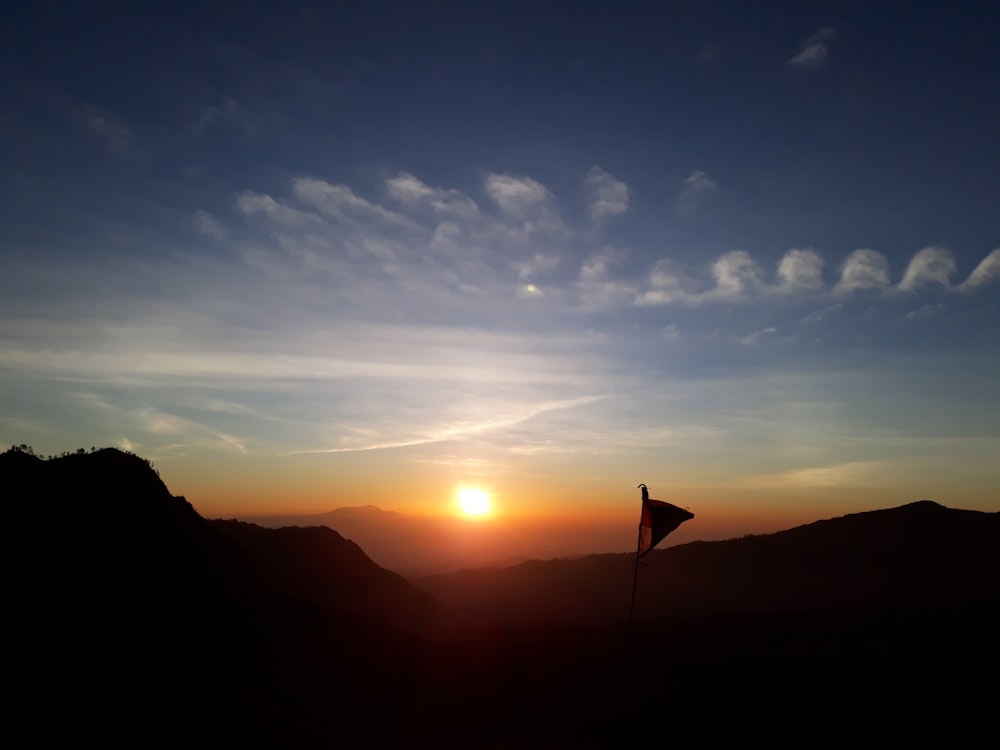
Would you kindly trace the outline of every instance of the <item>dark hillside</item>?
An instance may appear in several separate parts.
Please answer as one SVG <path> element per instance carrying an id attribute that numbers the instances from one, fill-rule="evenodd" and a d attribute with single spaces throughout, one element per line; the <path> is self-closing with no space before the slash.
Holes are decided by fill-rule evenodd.
<path id="1" fill-rule="evenodd" d="M 264 572 L 249 547 L 201 518 L 183 498 L 172 496 L 150 465 L 136 456 L 110 449 L 43 461 L 18 450 L 0 455 L 0 482 L 2 487 L 3 655 L 7 680 L 19 686 L 16 702 L 9 707 L 15 735 L 33 737 L 38 745 L 75 745 L 82 741 L 174 747 L 195 735 L 222 742 L 259 743 L 269 738 L 275 746 L 286 732 L 306 736 L 325 723 L 309 715 L 328 716 L 331 700 L 349 715 L 377 677 L 372 668 L 397 653 L 387 627 L 375 616 L 356 617 L 364 606 L 357 595 L 346 612 L 336 609 L 343 597 L 310 598 L 326 580 L 351 576 L 326 544 L 315 545 L 307 533 L 285 544 L 312 558 L 309 566 L 298 562 L 303 579 L 297 581 L 288 565 Z M 405 589 L 401 609 L 415 610 L 430 599 L 400 579 L 384 597 L 367 596 L 382 608 L 372 615 L 385 615 L 394 606 L 393 591 Z M 317 658 L 323 665 L 337 664 L 337 679 L 315 675 L 306 665 Z M 319 679 L 318 704 L 288 685 L 308 685 Z M 35 706 L 59 706 L 45 722 L 35 724 Z M 354 571 L 365 556 L 355 546 L 347 544 Z M 367 663 L 354 656 L 358 650 L 374 655 Z M 280 543 L 271 558 L 281 560 Z M 351 736 L 350 722 L 341 735 Z"/>
<path id="2" fill-rule="evenodd" d="M 357 545 L 327 527 L 289 527 L 270 529 L 239 521 L 211 521 L 212 525 L 232 540 L 254 561 L 264 578 L 277 589 L 289 595 L 315 603 L 331 614 L 374 618 L 401 629 L 422 630 L 431 619 L 443 616 L 440 605 L 430 596 L 401 577 L 374 564 Z"/>
<path id="3" fill-rule="evenodd" d="M 697 542 L 652 552 L 641 562 L 635 615 L 640 621 L 749 613 L 786 613 L 907 605 L 933 606 L 997 598 L 1000 593 L 1000 514 L 949 509 L 927 500 L 892 509 L 868 512 L 822 521 L 779 533 L 715 542 Z M 632 584 L 632 555 L 597 555 L 577 560 L 533 561 L 509 568 L 472 570 L 414 579 L 416 583 L 474 622 L 616 624 L 628 616 Z"/>
<path id="4" fill-rule="evenodd" d="M 436 600 L 371 562 L 359 547 L 328 528 L 263 529 L 243 522 L 205 522 L 183 498 L 173 497 L 147 462 L 116 450 L 43 461 L 17 451 L 0 455 L 4 675 L 11 690 L 0 729 L 3 747 L 127 746 L 168 747 L 207 744 L 242 747 L 614 748 L 651 734 L 653 742 L 800 744 L 835 740 L 971 744 L 993 730 L 993 678 L 1000 666 L 996 514 L 955 511 L 928 502 L 825 521 L 777 534 L 671 548 L 644 557 L 634 626 L 625 633 L 632 576 L 631 555 L 599 555 L 421 579 L 464 617 L 443 619 Z"/>

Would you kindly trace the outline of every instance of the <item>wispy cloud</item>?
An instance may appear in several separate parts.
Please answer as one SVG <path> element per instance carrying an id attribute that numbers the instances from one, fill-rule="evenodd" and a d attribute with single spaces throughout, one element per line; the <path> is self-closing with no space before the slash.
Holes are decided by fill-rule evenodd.
<path id="1" fill-rule="evenodd" d="M 595 165 L 588 173 L 584 183 L 588 194 L 588 214 L 591 220 L 595 222 L 624 213 L 628 209 L 629 201 L 629 189 L 627 185 L 599 167 Z"/>
<path id="2" fill-rule="evenodd" d="M 141 151 L 135 143 L 132 131 L 123 121 L 108 113 L 91 108 L 83 115 L 84 123 L 89 132 L 99 140 L 111 151 L 117 156 L 125 158 L 141 159 L 143 155 Z"/>
<path id="3" fill-rule="evenodd" d="M 324 222 L 322 218 L 311 212 L 307 212 L 294 208 L 283 202 L 277 201 L 269 195 L 258 193 L 254 191 L 244 191 L 236 195 L 236 205 L 241 212 L 247 215 L 262 215 L 273 221 L 291 228 L 305 228 L 321 226 Z"/>
<path id="4" fill-rule="evenodd" d="M 503 174 L 490 174 L 485 177 L 484 186 L 487 193 L 503 212 L 519 219 L 528 219 L 549 206 L 553 198 L 545 186 L 530 177 L 519 177 Z"/>
<path id="5" fill-rule="evenodd" d="M 935 315 L 944 310 L 946 306 L 942 303 L 924 305 L 908 312 L 902 316 L 904 320 L 911 321 L 925 319 Z"/>
<path id="6" fill-rule="evenodd" d="M 933 312 L 944 318 L 953 308 L 921 308 L 938 303 L 936 286 L 950 284 L 954 263 L 947 251 L 926 248 L 915 255 L 897 285 L 881 252 L 857 249 L 831 274 L 822 250 L 803 245 L 772 256 L 740 249 L 697 259 L 693 252 L 651 261 L 647 249 L 612 243 L 592 223 L 623 216 L 630 202 L 616 177 L 592 170 L 577 192 L 564 198 L 581 218 L 558 233 L 535 228 L 563 222 L 552 191 L 531 178 L 489 174 L 474 196 L 400 172 L 368 191 L 312 177 L 291 180 L 273 195 L 249 189 L 236 194 L 230 211 L 188 213 L 193 230 L 213 240 L 210 247 L 155 257 L 134 257 L 101 269 L 68 262 L 32 275 L 0 273 L 1 299 L 53 286 L 70 293 L 0 321 L 0 365 L 10 378 L 45 382 L 54 394 L 82 387 L 93 397 L 63 404 L 108 428 L 109 439 L 124 436 L 154 453 L 171 456 L 199 445 L 233 453 L 280 449 L 348 451 L 474 440 L 500 445 L 499 435 L 515 429 L 524 452 L 586 450 L 571 434 L 591 394 L 626 391 L 651 373 L 696 367 L 702 354 L 756 366 L 762 359 L 794 357 L 805 336 L 790 325 L 816 323 L 838 310 L 873 304 L 884 320 Z M 999 277 L 1000 249 L 982 261 L 959 288 L 970 299 Z M 824 332 L 835 345 L 854 316 L 845 313 Z M 175 394 L 151 403 L 144 394 L 156 391 Z M 602 421 L 616 419 L 602 403 Z"/>
<path id="7" fill-rule="evenodd" d="M 834 465 L 807 467 L 774 474 L 742 476 L 736 481 L 746 487 L 781 487 L 785 486 L 804 487 L 847 487 L 877 484 L 884 480 L 888 466 L 886 462 L 870 461 L 854 461 Z"/>
<path id="8" fill-rule="evenodd" d="M 935 246 L 930 246 L 922 249 L 913 256 L 899 284 L 899 289 L 903 291 L 915 291 L 929 284 L 939 284 L 946 288 L 950 286 L 950 278 L 955 270 L 955 261 L 951 251 L 946 248 Z"/>
<path id="9" fill-rule="evenodd" d="M 401 173 L 395 177 L 387 179 L 385 183 L 387 193 L 391 198 L 409 206 L 428 205 L 435 211 L 446 214 L 454 214 L 467 218 L 477 217 L 480 211 L 476 202 L 460 191 L 453 189 L 432 188 L 409 173 Z"/>
<path id="10" fill-rule="evenodd" d="M 216 219 L 211 216 L 207 211 L 199 210 L 192 217 L 192 225 L 197 233 L 205 237 L 215 240 L 223 240 L 227 236 L 223 225 Z"/>
<path id="11" fill-rule="evenodd" d="M 519 261 L 515 264 L 517 269 L 518 278 L 523 280 L 533 278 L 553 271 L 559 267 L 561 261 L 559 257 L 555 255 L 549 255 L 538 253 L 532 257 Z"/>
<path id="12" fill-rule="evenodd" d="M 676 213 L 685 214 L 692 213 L 700 208 L 706 198 L 718 189 L 718 184 L 703 171 L 695 170 L 684 180 L 675 204 Z"/>
<path id="13" fill-rule="evenodd" d="M 361 452 L 402 448 L 464 439 L 516 426 L 548 412 L 575 408 L 593 403 L 607 397 L 599 395 L 591 395 L 578 398 L 528 405 L 518 410 L 481 420 L 460 422 L 438 426 L 422 434 L 403 439 L 373 440 L 371 435 L 345 438 L 342 445 L 330 448 L 307 449 L 292 452 L 288 455 L 308 453 L 318 454 L 329 453 Z"/>
<path id="14" fill-rule="evenodd" d="M 824 320 L 832 314 L 840 310 L 845 306 L 841 303 L 836 303 L 810 313 L 799 320 L 799 324 L 808 325 L 815 324 Z"/>
<path id="15" fill-rule="evenodd" d="M 242 455 L 248 454 L 248 440 L 241 438 L 223 431 L 214 426 L 196 421 L 152 407 L 146 407 L 137 412 L 138 427 L 149 435 L 148 441 L 166 438 L 170 440 L 170 452 L 203 446 L 223 448 L 236 451 Z"/>
<path id="16" fill-rule="evenodd" d="M 636 289 L 630 281 L 616 278 L 613 271 L 625 261 L 625 253 L 612 246 L 607 246 L 585 258 L 580 268 L 577 286 L 580 298 L 581 309 L 590 311 L 628 305 L 635 299 Z"/>
<path id="17" fill-rule="evenodd" d="M 801 69 L 815 69 L 821 67 L 827 60 L 829 53 L 829 44 L 835 34 L 835 28 L 826 26 L 801 42 L 799 52 L 786 61 L 789 66 Z"/>
<path id="18" fill-rule="evenodd" d="M 227 135 L 234 133 L 248 139 L 259 139 L 273 127 L 276 121 L 280 121 L 280 114 L 257 111 L 252 111 L 243 103 L 231 97 L 224 97 L 215 104 L 204 106 L 190 127 L 193 135 L 199 138 L 205 137 L 216 130 L 225 130 Z"/>
<path id="19" fill-rule="evenodd" d="M 357 196 L 351 188 L 345 185 L 330 183 L 320 179 L 310 178 L 297 178 L 292 181 L 293 193 L 297 198 L 319 210 L 321 213 L 330 215 L 339 220 L 351 220 L 358 221 L 375 220 L 400 225 L 413 226 L 413 222 L 401 215 L 382 206 Z"/>
<path id="20" fill-rule="evenodd" d="M 963 291 L 971 291 L 1000 279 L 1000 247 L 992 251 L 987 257 L 983 259 L 964 282 L 958 287 Z"/>
<path id="21" fill-rule="evenodd" d="M 775 327 L 768 327 L 753 332 L 739 339 L 740 343 L 747 345 L 755 345 L 765 338 L 774 336 L 779 330 Z"/>

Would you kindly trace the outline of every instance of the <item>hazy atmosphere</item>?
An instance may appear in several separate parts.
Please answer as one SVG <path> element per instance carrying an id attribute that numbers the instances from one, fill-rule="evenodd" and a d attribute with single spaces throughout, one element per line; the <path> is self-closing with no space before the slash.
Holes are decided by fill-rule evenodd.
<path id="1" fill-rule="evenodd" d="M 162 6 L 8 3 L 0 13 L 0 193 L 0 445 L 28 444 L 43 455 L 114 445 L 153 460 L 165 482 L 207 518 L 319 513 L 354 504 L 413 514 L 457 513 L 460 487 L 487 492 L 495 520 L 541 516 L 592 519 L 610 535 L 586 545 L 629 548 L 639 511 L 637 484 L 696 513 L 671 542 L 779 529 L 823 517 L 931 498 L 950 507 L 1000 511 L 1000 219 L 1000 72 L 995 51 L 996 10 L 992 5 L 708 2 L 622 3 L 597 11 L 575 4 L 257 3 L 168 4 Z"/>

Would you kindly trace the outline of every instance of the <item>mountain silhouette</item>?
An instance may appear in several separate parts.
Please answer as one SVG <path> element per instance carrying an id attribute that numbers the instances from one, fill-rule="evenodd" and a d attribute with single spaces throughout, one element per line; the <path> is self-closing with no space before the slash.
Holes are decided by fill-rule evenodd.
<path id="1" fill-rule="evenodd" d="M 715 542 L 695 542 L 652 552 L 641 561 L 636 616 L 643 619 L 680 618 L 758 612 L 783 613 L 891 605 L 936 605 L 995 597 L 1000 588 L 1000 514 L 950 509 L 930 501 L 921 501 L 893 509 L 865 512 L 819 522 L 776 533 Z M 414 582 L 469 619 L 481 622 L 607 624 L 621 619 L 628 610 L 631 591 L 633 554 L 597 555 L 575 560 L 530 561 L 514 567 L 471 570 L 414 578 Z"/>
<path id="2" fill-rule="evenodd" d="M 642 559 L 634 627 L 626 634 L 633 554 L 604 554 L 406 579 L 379 567 L 341 532 L 319 527 L 268 529 L 236 521 L 205 521 L 184 498 L 172 496 L 148 461 L 111 449 L 42 460 L 18 449 L 0 455 L 3 610 L 2 662 L 9 691 L 0 738 L 4 747 L 121 746 L 166 747 L 207 743 L 250 747 L 419 746 L 466 748 L 614 748 L 655 730 L 654 742 L 764 741 L 780 744 L 842 740 L 975 742 L 993 730 L 993 677 L 1000 666 L 1000 582 L 998 514 L 950 509 L 928 501 L 821 521 L 779 533 L 658 549 Z"/>
<path id="3" fill-rule="evenodd" d="M 402 577 L 378 566 L 354 543 L 328 527 L 286 527 L 270 529 L 235 520 L 209 522 L 234 541 L 252 559 L 263 576 L 273 587 L 291 596 L 309 601 L 320 606 L 329 614 L 374 618 L 402 629 L 421 629 L 427 625 L 427 620 L 444 616 L 443 609 L 434 598 L 418 589 Z"/>
<path id="4" fill-rule="evenodd" d="M 329 701 L 337 702 L 339 715 L 356 713 L 362 697 L 380 693 L 378 672 L 395 659 L 397 616 L 403 625 L 433 606 L 432 598 L 370 562 L 358 548 L 327 529 L 292 529 L 273 532 L 243 524 L 209 523 L 184 498 L 172 496 L 149 462 L 113 448 L 44 460 L 17 449 L 0 455 L 4 613 L 3 664 L 10 684 L 18 686 L 17 700 L 8 706 L 16 745 L 59 746 L 86 742 L 173 747 L 197 737 L 228 743 L 280 745 L 288 732 L 302 740 L 323 729 Z M 337 679 L 312 692 L 313 664 L 337 665 Z M 44 722 L 36 723 L 37 706 L 58 706 Z M 365 727 L 349 723 L 339 731 L 343 738 Z"/>

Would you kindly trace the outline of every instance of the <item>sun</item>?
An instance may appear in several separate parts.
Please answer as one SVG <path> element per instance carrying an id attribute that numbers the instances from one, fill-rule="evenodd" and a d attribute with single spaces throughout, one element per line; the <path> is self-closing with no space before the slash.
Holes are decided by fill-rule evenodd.
<path id="1" fill-rule="evenodd" d="M 460 507 L 465 515 L 476 517 L 482 517 L 488 514 L 491 509 L 491 505 L 489 495 L 484 491 L 480 489 L 463 487 L 458 490 L 457 498 Z"/>

